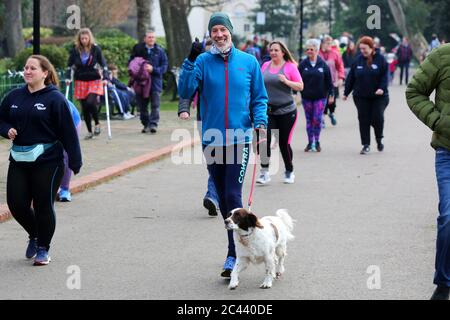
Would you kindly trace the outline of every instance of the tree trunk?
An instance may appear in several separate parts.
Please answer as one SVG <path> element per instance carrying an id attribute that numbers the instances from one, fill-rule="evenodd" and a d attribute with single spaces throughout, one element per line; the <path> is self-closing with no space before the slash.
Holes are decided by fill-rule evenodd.
<path id="1" fill-rule="evenodd" d="M 4 26 L 8 28 L 8 32 L 5 32 L 5 36 L 7 45 L 7 56 L 14 57 L 18 52 L 24 48 L 24 41 L 22 31 L 23 26 L 22 25 L 21 4 L 21 0 L 5 0 L 5 21 Z"/>
<path id="2" fill-rule="evenodd" d="M 136 0 L 137 14 L 137 32 L 139 41 L 142 41 L 144 39 L 146 32 L 150 29 L 151 25 L 151 9 L 153 4 L 153 0 Z"/>
<path id="3" fill-rule="evenodd" d="M 187 17 L 188 8 L 187 7 L 186 0 L 167 0 L 163 1 L 160 1 L 161 10 L 161 14 L 166 36 L 167 49 L 169 58 L 169 66 L 180 67 L 184 59 L 189 53 L 192 42 Z"/>
<path id="4" fill-rule="evenodd" d="M 388 3 L 396 24 L 403 35 L 408 37 L 414 54 L 417 59 L 421 62 L 421 57 L 423 53 L 427 50 L 428 46 L 427 42 L 422 32 L 412 30 L 408 27 L 402 4 L 400 0 L 388 0 Z"/>

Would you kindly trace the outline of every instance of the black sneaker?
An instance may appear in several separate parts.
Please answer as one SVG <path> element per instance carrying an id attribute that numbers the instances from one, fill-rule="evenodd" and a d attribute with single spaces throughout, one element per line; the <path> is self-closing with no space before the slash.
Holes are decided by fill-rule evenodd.
<path id="1" fill-rule="evenodd" d="M 381 152 L 384 150 L 384 144 L 382 143 L 378 143 L 377 145 L 377 149 L 380 153 Z"/>
<path id="2" fill-rule="evenodd" d="M 151 126 L 150 129 L 150 133 L 154 133 L 153 134 L 157 132 L 157 127 L 153 126 Z"/>
<path id="3" fill-rule="evenodd" d="M 320 142 L 317 141 L 316 144 L 316 150 L 317 152 L 321 152 L 321 149 Z"/>
<path id="4" fill-rule="evenodd" d="M 309 143 L 308 144 L 304 150 L 304 152 L 310 152 L 312 149 L 312 145 L 313 144 Z"/>
<path id="5" fill-rule="evenodd" d="M 364 145 L 360 153 L 362 155 L 368 154 L 370 152 L 370 148 L 369 145 Z"/>
<path id="6" fill-rule="evenodd" d="M 449 298 L 450 288 L 448 287 L 441 286 L 437 286 L 430 300 L 449 300 Z"/>
<path id="7" fill-rule="evenodd" d="M 204 198 L 203 202 L 203 206 L 208 210 L 208 214 L 211 216 L 216 216 L 218 215 L 217 208 L 216 204 L 209 198 Z"/>

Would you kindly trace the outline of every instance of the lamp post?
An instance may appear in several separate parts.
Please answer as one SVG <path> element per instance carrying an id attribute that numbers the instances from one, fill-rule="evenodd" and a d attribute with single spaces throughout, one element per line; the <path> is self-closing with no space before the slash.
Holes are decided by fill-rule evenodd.
<path id="1" fill-rule="evenodd" d="M 33 54 L 40 54 L 40 0 L 33 0 Z"/>
<path id="2" fill-rule="evenodd" d="M 331 37 L 332 29 L 332 12 L 333 4 L 333 0 L 329 0 L 329 34 Z"/>
<path id="3" fill-rule="evenodd" d="M 300 40 L 299 49 L 299 59 L 301 59 L 303 54 L 303 37 L 304 19 L 304 0 L 300 0 L 300 27 L 299 36 Z"/>

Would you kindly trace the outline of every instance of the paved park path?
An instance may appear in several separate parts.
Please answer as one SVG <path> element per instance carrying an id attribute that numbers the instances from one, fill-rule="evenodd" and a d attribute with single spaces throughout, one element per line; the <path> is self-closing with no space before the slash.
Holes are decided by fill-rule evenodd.
<path id="1" fill-rule="evenodd" d="M 270 185 L 256 187 L 253 210 L 258 216 L 271 215 L 279 208 L 287 208 L 297 222 L 294 230 L 295 240 L 289 244 L 285 275 L 269 291 L 258 288 L 263 279 L 264 267 L 252 266 L 241 274 L 241 284 L 236 291 L 227 290 L 227 282 L 219 277 L 226 252 L 226 234 L 221 218 L 210 218 L 200 204 L 206 185 L 207 173 L 204 165 L 189 164 L 175 165 L 170 157 L 73 196 L 73 203 L 56 204 L 57 226 L 50 253 L 53 260 L 48 267 L 37 268 L 24 258 L 27 236 L 13 219 L 0 225 L 0 299 L 295 299 L 428 299 L 432 292 L 437 209 L 437 191 L 434 173 L 434 153 L 429 145 L 431 132 L 417 120 L 407 107 L 403 87 L 395 86 L 391 88 L 391 103 L 386 111 L 385 152 L 378 153 L 373 143 L 370 155 L 361 156 L 356 110 L 351 99 L 346 102 L 338 101 L 337 126 L 332 128 L 328 119 L 321 140 L 323 153 L 304 153 L 303 149 L 307 143 L 303 110 L 301 109 L 293 142 L 296 183 L 288 186 L 282 183 L 282 168 L 273 176 Z M 71 270 L 81 270 L 81 289 L 69 290 L 67 284 Z M 380 289 L 369 289 L 367 283 L 374 271 L 379 271 Z M 244 192 L 244 204 L 248 196 L 252 167 L 249 167 Z M 201 152 L 197 146 L 187 152 Z"/>

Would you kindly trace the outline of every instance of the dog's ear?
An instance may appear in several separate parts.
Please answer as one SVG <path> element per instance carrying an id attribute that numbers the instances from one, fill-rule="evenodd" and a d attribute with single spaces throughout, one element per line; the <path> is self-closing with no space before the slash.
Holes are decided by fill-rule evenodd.
<path id="1" fill-rule="evenodd" d="M 253 213 L 249 213 L 247 216 L 247 218 L 249 222 L 249 227 L 256 227 L 261 229 L 264 228 L 263 226 L 258 219 Z"/>

